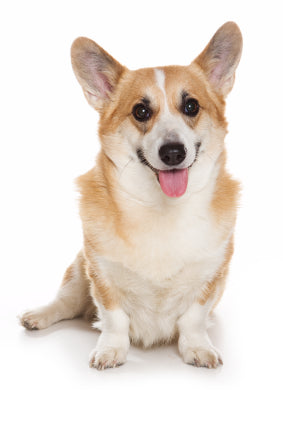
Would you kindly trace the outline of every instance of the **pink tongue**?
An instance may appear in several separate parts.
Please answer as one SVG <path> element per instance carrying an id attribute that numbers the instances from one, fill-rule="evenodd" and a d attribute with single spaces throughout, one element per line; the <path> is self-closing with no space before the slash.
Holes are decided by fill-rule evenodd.
<path id="1" fill-rule="evenodd" d="M 159 179 L 160 185 L 163 191 L 167 196 L 174 197 L 178 197 L 182 196 L 185 192 L 187 187 L 188 181 L 188 169 L 186 168 L 184 169 L 168 171 L 159 171 Z"/>

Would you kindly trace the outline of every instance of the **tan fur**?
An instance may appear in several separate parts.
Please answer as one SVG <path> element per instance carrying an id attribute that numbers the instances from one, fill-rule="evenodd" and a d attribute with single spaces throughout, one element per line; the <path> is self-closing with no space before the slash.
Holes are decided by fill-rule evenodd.
<path id="1" fill-rule="evenodd" d="M 170 66 L 161 68 L 166 72 L 166 89 L 168 93 L 168 97 L 170 100 L 170 104 L 171 110 L 179 111 L 176 106 L 177 104 L 176 94 L 178 91 L 178 85 L 181 89 L 185 89 L 191 96 L 197 98 L 201 106 L 213 119 L 216 124 L 226 127 L 227 124 L 224 115 L 224 111 L 225 103 L 223 97 L 217 96 L 215 92 L 212 91 L 210 86 L 204 77 L 198 66 L 197 67 L 194 61 L 189 67 L 183 66 Z M 194 119 L 194 124 L 196 125 L 201 114 Z M 189 119 L 184 116 L 185 121 L 189 121 Z"/>
<path id="2" fill-rule="evenodd" d="M 93 266 L 95 266 L 95 262 L 92 260 L 92 266 L 88 266 L 88 275 L 92 282 L 90 292 L 93 298 L 97 300 L 106 310 L 110 310 L 115 309 L 119 306 L 118 297 L 116 292 L 114 288 L 106 285 L 102 278 L 99 276 L 99 272 L 97 271 L 98 267 L 96 266 L 94 271 Z"/>
<path id="3" fill-rule="evenodd" d="M 62 284 L 63 285 L 67 284 L 73 277 L 74 276 L 74 272 L 73 265 L 70 265 L 65 272 L 63 279 Z"/>
<path id="4" fill-rule="evenodd" d="M 145 124 L 137 122 L 132 116 L 131 112 L 134 105 L 141 102 L 142 98 L 148 93 L 158 96 L 158 89 L 156 86 L 154 79 L 154 71 L 151 67 L 133 71 L 125 70 L 122 77 L 119 82 L 119 86 L 115 92 L 111 97 L 111 102 L 102 110 L 101 115 L 99 133 L 103 144 L 103 136 L 106 134 L 111 134 L 115 133 L 123 120 L 128 117 L 131 121 L 131 124 L 135 126 L 138 131 L 142 132 L 150 130 L 154 124 L 154 119 Z M 146 81 L 146 93 L 144 86 L 144 81 Z M 155 112 L 155 117 L 158 112 L 158 108 Z"/>
<path id="5" fill-rule="evenodd" d="M 106 309 L 115 309 L 118 305 L 118 297 L 115 288 L 110 286 L 106 284 L 103 278 L 99 272 L 99 267 L 95 259 L 95 255 L 93 255 L 94 251 L 97 255 L 100 249 L 91 242 L 86 235 L 84 245 L 85 259 L 86 257 L 85 267 L 87 275 L 91 283 L 90 292 L 93 299 L 97 299 L 104 307 Z"/>
<path id="6" fill-rule="evenodd" d="M 217 273 L 212 281 L 210 281 L 203 287 L 201 295 L 198 300 L 198 301 L 202 306 L 211 299 L 213 300 L 213 305 L 210 312 L 212 312 L 219 302 L 223 294 L 225 287 L 226 279 L 229 269 L 229 264 L 233 254 L 234 250 L 234 242 L 232 238 L 227 247 L 225 256 L 224 261 Z"/>
<path id="7" fill-rule="evenodd" d="M 226 153 L 224 149 L 220 159 L 220 171 L 217 178 L 216 185 L 214 193 L 211 204 L 212 211 L 214 215 L 219 223 L 229 223 L 230 227 L 235 223 L 237 209 L 240 189 L 240 183 L 236 180 L 231 177 L 225 168 L 226 162 Z"/>
<path id="8" fill-rule="evenodd" d="M 98 157 L 96 167 L 91 170 L 77 179 L 77 183 L 81 193 L 80 212 L 84 225 L 84 233 L 86 237 L 86 249 L 88 252 L 91 248 L 99 254 L 103 255 L 107 249 L 106 245 L 100 243 L 99 230 L 103 231 L 105 227 L 113 232 L 113 236 L 116 235 L 126 241 L 127 239 L 125 232 L 122 225 L 122 219 L 121 212 L 117 203 L 116 203 L 114 194 L 116 181 L 113 177 L 115 166 L 102 150 Z M 89 229 L 89 225 L 92 226 L 94 221 L 97 223 L 97 234 L 93 234 Z"/>
<path id="9" fill-rule="evenodd" d="M 106 104 L 104 109 L 102 109 L 100 122 L 99 133 L 103 144 L 104 135 L 115 133 L 123 120 L 129 116 L 132 124 L 141 132 L 150 131 L 154 125 L 160 111 L 160 102 L 162 105 L 162 98 L 154 80 L 154 71 L 151 67 L 133 71 L 125 70 L 119 82 L 118 90 L 111 96 L 111 102 Z M 225 127 L 227 124 L 224 115 L 224 111 L 225 103 L 222 97 L 213 92 L 210 87 L 199 68 L 194 62 L 189 67 L 185 66 L 169 66 L 157 68 L 166 72 L 166 90 L 170 99 L 169 108 L 176 114 L 180 113 L 175 93 L 178 92 L 178 88 L 187 90 L 191 97 L 197 97 L 201 106 L 214 120 L 216 124 Z M 153 105 L 153 118 L 149 122 L 145 124 L 135 121 L 131 114 L 131 110 L 135 104 L 140 102 L 147 92 L 154 98 L 160 101 Z M 184 116 L 184 120 L 193 126 L 197 124 L 199 116 L 192 122 Z M 144 85 L 144 81 L 146 81 L 146 91 Z"/>
<path id="10" fill-rule="evenodd" d="M 78 271 L 79 270 L 83 275 L 86 279 L 85 268 L 85 257 L 82 251 L 80 251 L 77 256 L 75 261 L 67 268 L 64 274 L 62 282 L 62 286 L 66 285 L 67 284 L 71 281 L 76 278 L 76 275 Z"/>

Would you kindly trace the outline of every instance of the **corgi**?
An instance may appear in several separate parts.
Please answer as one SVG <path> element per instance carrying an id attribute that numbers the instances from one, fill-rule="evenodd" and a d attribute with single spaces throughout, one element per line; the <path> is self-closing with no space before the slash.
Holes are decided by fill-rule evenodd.
<path id="1" fill-rule="evenodd" d="M 89 365 L 100 370 L 124 364 L 131 343 L 145 347 L 176 341 L 183 362 L 197 366 L 215 368 L 223 363 L 219 351 L 213 345 L 207 333 L 209 317 L 222 295 L 233 250 L 233 238 L 240 185 L 227 173 L 224 139 L 228 129 L 225 114 L 225 98 L 232 88 L 242 49 L 242 35 L 235 22 L 227 22 L 219 29 L 199 56 L 188 66 L 170 66 L 140 69 L 132 71 L 123 66 L 92 40 L 82 37 L 75 40 L 71 49 L 72 66 L 77 79 L 89 104 L 100 113 L 99 134 L 101 146 L 95 167 L 77 180 L 80 193 L 80 214 L 83 227 L 84 245 L 75 260 L 66 271 L 56 298 L 46 306 L 24 313 L 20 318 L 21 324 L 29 330 L 45 328 L 58 321 L 82 316 L 93 317 L 93 326 L 101 331 L 96 347 L 90 354 Z"/>

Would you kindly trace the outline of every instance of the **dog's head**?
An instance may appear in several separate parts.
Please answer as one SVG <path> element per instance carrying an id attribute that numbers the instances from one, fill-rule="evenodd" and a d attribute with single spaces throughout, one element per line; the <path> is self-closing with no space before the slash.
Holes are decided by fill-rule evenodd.
<path id="1" fill-rule="evenodd" d="M 242 39 L 240 31 L 235 23 L 229 21 L 219 29 L 201 54 L 188 66 L 173 66 L 142 69 L 131 71 L 119 63 L 92 40 L 85 38 L 78 38 L 72 45 L 72 63 L 77 78 L 89 103 L 100 113 L 100 127 L 99 131 L 103 151 L 115 166 L 120 174 L 121 182 L 127 180 L 127 188 L 131 193 L 144 192 L 150 189 L 170 197 L 179 197 L 188 192 L 199 190 L 207 180 L 223 148 L 223 142 L 226 131 L 226 123 L 224 115 L 225 98 L 233 86 L 236 68 L 240 59 L 242 47 Z"/>

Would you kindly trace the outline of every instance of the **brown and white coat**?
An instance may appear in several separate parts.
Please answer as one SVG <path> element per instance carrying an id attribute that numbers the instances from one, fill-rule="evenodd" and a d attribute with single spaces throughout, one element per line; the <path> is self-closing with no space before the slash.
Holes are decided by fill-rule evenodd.
<path id="1" fill-rule="evenodd" d="M 235 225 L 239 184 L 226 172 L 224 138 L 228 129 L 224 114 L 226 96 L 233 86 L 235 71 L 241 55 L 242 43 L 241 34 L 236 24 L 228 22 L 219 29 L 203 52 L 188 66 L 169 66 L 131 71 L 121 65 L 93 41 L 83 38 L 76 39 L 72 47 L 72 61 L 74 70 L 88 101 L 100 114 L 99 132 L 101 148 L 95 167 L 77 180 L 81 195 L 80 212 L 83 225 L 84 247 L 67 271 L 57 297 L 51 304 L 37 310 L 25 313 L 20 319 L 27 328 L 44 328 L 56 321 L 94 312 L 100 320 L 94 323 L 102 330 L 97 345 L 90 357 L 90 365 L 100 369 L 115 366 L 125 362 L 130 341 L 147 347 L 157 343 L 178 340 L 179 351 L 186 363 L 215 368 L 222 361 L 218 352 L 209 339 L 206 328 L 209 315 L 222 295 L 233 249 L 233 234 Z M 166 170 L 158 154 L 164 141 L 173 138 L 185 145 L 186 157 L 182 166 L 188 168 L 188 181 L 186 191 L 181 197 L 168 197 L 161 188 L 158 177 L 160 170 Z M 194 117 L 188 117 L 181 111 L 184 94 L 199 101 L 199 113 Z M 140 123 L 131 112 L 140 103 L 150 107 L 150 119 Z"/>

